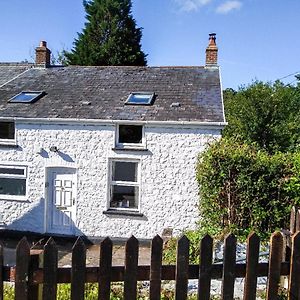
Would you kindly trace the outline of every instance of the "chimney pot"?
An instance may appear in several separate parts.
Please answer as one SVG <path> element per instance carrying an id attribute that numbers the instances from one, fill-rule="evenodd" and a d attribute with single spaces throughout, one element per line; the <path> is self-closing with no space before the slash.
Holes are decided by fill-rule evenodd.
<path id="1" fill-rule="evenodd" d="M 207 48 L 206 49 L 206 66 L 217 66 L 218 50 L 216 43 L 216 33 L 210 33 L 209 36 L 209 43 Z"/>
<path id="2" fill-rule="evenodd" d="M 39 45 L 40 46 L 35 49 L 36 54 L 36 58 L 35 63 L 37 66 L 44 67 L 46 68 L 50 66 L 50 58 L 51 52 L 47 47 L 47 42 L 45 41 L 41 41 Z"/>
<path id="3" fill-rule="evenodd" d="M 38 47 L 47 47 L 47 42 L 45 41 L 40 41 L 40 46 Z"/>

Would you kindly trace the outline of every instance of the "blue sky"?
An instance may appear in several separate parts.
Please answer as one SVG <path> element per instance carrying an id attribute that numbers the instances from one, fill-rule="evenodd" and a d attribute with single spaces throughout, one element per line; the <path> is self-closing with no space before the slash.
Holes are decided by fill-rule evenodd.
<path id="1" fill-rule="evenodd" d="M 133 14 L 138 26 L 143 28 L 142 48 L 148 55 L 148 65 L 153 66 L 188 65 L 205 65 L 205 50 L 210 32 L 216 32 L 219 51 L 219 62 L 222 72 L 223 88 L 236 88 L 241 85 L 250 83 L 255 79 L 266 81 L 272 81 L 300 71 L 300 41 L 299 34 L 300 0 L 133 0 Z M 41 40 L 46 40 L 50 49 L 55 54 L 62 49 L 71 49 L 74 39 L 84 26 L 85 14 L 81 0 L 0 0 L 0 62 L 20 61 L 26 59 L 33 60 L 35 48 Z M 282 80 L 287 83 L 294 81 L 294 76 L 289 76 Z"/>

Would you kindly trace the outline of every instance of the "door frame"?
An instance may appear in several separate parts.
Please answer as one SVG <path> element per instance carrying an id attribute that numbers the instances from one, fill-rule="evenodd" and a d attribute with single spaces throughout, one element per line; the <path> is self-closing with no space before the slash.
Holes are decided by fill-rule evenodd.
<path id="1" fill-rule="evenodd" d="M 77 222 L 77 170 L 75 167 L 63 166 L 50 166 L 45 168 L 45 202 L 44 225 L 44 233 L 53 233 L 70 235 L 74 235 L 76 226 Z M 75 200 L 72 206 L 73 211 L 72 218 L 72 225 L 69 232 L 56 232 L 51 230 L 52 213 L 52 209 L 51 209 L 53 197 L 52 198 L 53 186 L 51 191 L 51 185 L 49 180 L 52 180 L 52 175 L 54 171 L 58 171 L 64 174 L 73 174 L 74 184 L 74 196 Z"/>

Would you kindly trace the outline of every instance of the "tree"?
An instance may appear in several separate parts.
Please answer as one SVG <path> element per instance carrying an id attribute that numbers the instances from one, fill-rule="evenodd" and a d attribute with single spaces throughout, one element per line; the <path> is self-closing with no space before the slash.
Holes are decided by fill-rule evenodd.
<path id="1" fill-rule="evenodd" d="M 146 56 L 141 49 L 140 43 L 142 35 L 141 28 L 136 28 L 136 23 L 131 13 L 131 0 L 84 0 L 83 4 L 85 8 L 87 21 L 82 33 L 79 33 L 77 38 L 74 43 L 74 48 L 69 52 L 65 52 L 67 63 L 74 65 L 113 65 L 117 66 L 126 65 L 146 65 Z"/>
<path id="2" fill-rule="evenodd" d="M 243 87 L 236 91 L 229 89 L 224 92 L 224 100 L 226 116 L 228 124 L 224 131 L 224 137 L 233 138 L 241 142 L 245 142 L 249 144 L 254 143 L 271 154 L 277 151 L 294 151 L 299 148 L 300 136 L 300 86 L 285 86 L 282 82 L 278 81 L 272 84 L 271 83 L 255 82 L 247 87 Z"/>

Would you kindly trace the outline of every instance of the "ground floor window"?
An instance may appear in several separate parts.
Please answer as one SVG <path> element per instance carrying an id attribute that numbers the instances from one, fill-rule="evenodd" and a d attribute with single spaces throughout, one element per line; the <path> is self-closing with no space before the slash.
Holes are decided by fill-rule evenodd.
<path id="1" fill-rule="evenodd" d="M 27 169 L 26 167 L 18 166 L 12 166 L 0 165 L 0 196 L 4 197 L 17 196 L 25 196 L 26 194 Z"/>
<path id="2" fill-rule="evenodd" d="M 139 183 L 139 161 L 119 160 L 111 160 L 110 165 L 111 170 L 110 191 L 110 208 L 117 209 L 138 209 L 139 199 L 139 192 L 140 188 Z"/>

